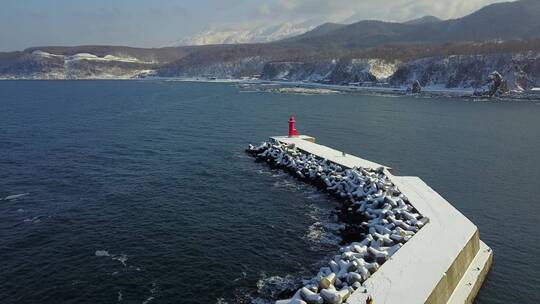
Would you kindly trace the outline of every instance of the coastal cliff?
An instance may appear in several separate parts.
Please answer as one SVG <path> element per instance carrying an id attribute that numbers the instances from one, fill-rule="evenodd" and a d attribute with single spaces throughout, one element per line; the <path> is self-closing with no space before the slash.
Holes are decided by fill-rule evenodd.
<path id="1" fill-rule="evenodd" d="M 240 79 L 244 78 L 274 81 L 306 82 L 341 85 L 400 87 L 410 87 L 416 80 L 424 87 L 477 89 L 487 85 L 491 72 L 498 71 L 506 81 L 510 89 L 527 90 L 540 85 L 540 52 L 497 53 L 482 55 L 458 55 L 436 56 L 407 60 L 375 58 L 352 58 L 289 60 L 276 60 L 270 56 L 250 56 L 225 60 L 209 60 L 205 62 L 184 61 L 173 65 L 156 61 L 145 61 L 145 59 L 127 56 L 109 55 L 101 57 L 92 54 L 84 53 L 67 56 L 54 54 L 36 50 L 30 53 L 24 53 L 8 62 L 0 63 L 0 78 L 5 79 L 127 79 L 153 77 L 195 78 L 206 79 Z"/>

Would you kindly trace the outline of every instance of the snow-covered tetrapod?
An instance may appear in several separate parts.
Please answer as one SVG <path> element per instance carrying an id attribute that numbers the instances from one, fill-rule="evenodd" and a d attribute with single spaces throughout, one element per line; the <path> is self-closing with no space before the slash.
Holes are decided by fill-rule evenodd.
<path id="1" fill-rule="evenodd" d="M 488 271 L 492 260 L 492 250 L 479 240 L 478 230 L 470 221 L 418 178 L 392 176 L 389 168 L 315 143 L 313 138 L 306 136 L 292 137 L 274 137 L 258 146 L 249 145 L 247 152 L 273 166 L 287 171 L 296 177 L 334 195 L 342 204 L 340 219 L 344 221 L 344 228 L 341 232 L 345 245 L 339 249 L 339 253 L 311 279 L 304 281 L 304 287 L 298 290 L 292 298 L 276 301 L 280 304 L 295 303 L 329 303 L 333 304 L 350 303 L 459 303 L 472 302 Z"/>

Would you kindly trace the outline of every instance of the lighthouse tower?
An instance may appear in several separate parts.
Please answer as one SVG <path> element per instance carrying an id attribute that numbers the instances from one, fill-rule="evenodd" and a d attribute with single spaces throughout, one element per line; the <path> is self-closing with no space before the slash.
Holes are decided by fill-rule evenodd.
<path id="1" fill-rule="evenodd" d="M 299 134 L 298 131 L 295 126 L 296 121 L 294 116 L 291 116 L 289 120 L 289 128 L 288 137 L 298 137 Z"/>

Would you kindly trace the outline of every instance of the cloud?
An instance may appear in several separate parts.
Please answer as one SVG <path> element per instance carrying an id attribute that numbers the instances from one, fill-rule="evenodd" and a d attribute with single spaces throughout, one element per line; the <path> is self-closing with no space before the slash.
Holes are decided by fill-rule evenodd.
<path id="1" fill-rule="evenodd" d="M 293 18 L 297 20 L 314 20 L 339 22 L 344 20 L 379 19 L 393 21 L 403 21 L 427 15 L 433 15 L 445 19 L 461 17 L 474 11 L 488 4 L 506 1 L 504 0 L 440 0 L 436 1 L 432 0 L 330 0 L 276 0 L 272 1 L 266 1 L 260 5 L 259 11 L 263 13 L 258 17 L 267 18 L 289 20 Z"/>
<path id="2" fill-rule="evenodd" d="M 403 21 L 427 15 L 434 15 L 441 18 L 453 18 L 465 15 L 488 4 L 505 0 L 181 0 L 156 0 L 152 1 L 138 0 L 95 0 L 82 3 L 70 0 L 52 0 L 48 1 L 36 0 L 3 0 L 0 18 L 0 50 L 15 50 L 37 45 L 118 44 L 137 46 L 157 47 L 172 44 L 183 36 L 192 35 L 210 29 L 222 30 L 227 29 L 233 30 L 250 29 L 263 26 L 290 23 L 308 28 L 326 22 L 352 22 L 368 19 L 375 19 L 391 21 Z"/>
<path id="3" fill-rule="evenodd" d="M 258 7 L 258 11 L 261 15 L 266 16 L 270 16 L 271 14 L 271 10 L 268 4 L 262 4 L 262 5 Z"/>

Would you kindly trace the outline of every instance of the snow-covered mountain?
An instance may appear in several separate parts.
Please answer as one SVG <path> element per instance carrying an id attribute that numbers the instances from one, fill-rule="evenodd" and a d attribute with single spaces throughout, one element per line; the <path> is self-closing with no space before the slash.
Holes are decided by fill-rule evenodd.
<path id="1" fill-rule="evenodd" d="M 283 23 L 281 24 L 267 25 L 246 29 L 213 29 L 202 32 L 190 37 L 186 37 L 178 41 L 176 45 L 180 46 L 199 45 L 229 44 L 250 43 L 260 43 L 269 42 L 291 37 L 302 34 L 313 29 L 316 25 L 308 23 L 293 24 L 295 23 Z"/>
<path id="2" fill-rule="evenodd" d="M 99 56 L 87 52 L 79 53 L 75 53 L 68 55 L 51 53 L 39 49 L 18 54 L 11 60 L 0 60 L 0 79 L 126 79 L 146 76 L 153 73 L 160 63 L 154 60 L 149 61 L 131 56 L 127 54 L 108 54 L 103 56 Z"/>

